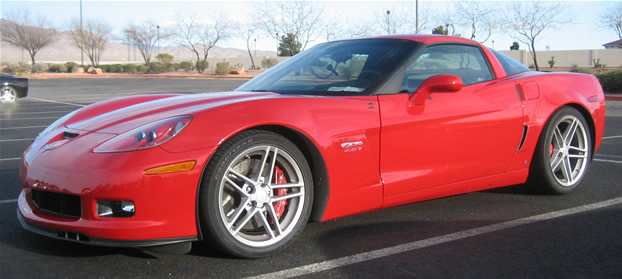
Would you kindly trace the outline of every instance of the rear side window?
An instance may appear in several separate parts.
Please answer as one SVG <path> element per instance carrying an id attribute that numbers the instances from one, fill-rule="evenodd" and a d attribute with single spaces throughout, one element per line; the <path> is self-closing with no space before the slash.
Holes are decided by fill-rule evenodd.
<path id="1" fill-rule="evenodd" d="M 530 69 L 521 63 L 506 55 L 502 53 L 498 52 L 494 50 L 491 50 L 499 61 L 504 69 L 507 75 L 510 76 L 523 72 L 530 71 Z"/>
<path id="2" fill-rule="evenodd" d="M 423 81 L 432 76 L 444 74 L 460 76 L 465 86 L 491 80 L 493 79 L 489 66 L 482 54 L 479 48 L 473 46 L 448 44 L 450 45 L 435 45 L 427 47 L 408 67 L 401 87 L 400 92 L 414 92 Z"/>

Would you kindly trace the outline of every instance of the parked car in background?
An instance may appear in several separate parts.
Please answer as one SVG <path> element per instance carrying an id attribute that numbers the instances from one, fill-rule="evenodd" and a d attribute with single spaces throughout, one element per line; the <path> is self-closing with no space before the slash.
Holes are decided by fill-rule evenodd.
<path id="1" fill-rule="evenodd" d="M 231 92 L 187 95 L 177 94 L 158 94 L 123 97 L 92 104 L 64 116 L 44 130 L 24 153 L 20 174 L 23 188 L 18 200 L 18 218 L 26 229 L 55 238 L 93 245 L 142 247 L 160 245 L 178 246 L 189 252 L 191 242 L 203 240 L 231 255 L 250 258 L 270 255 L 283 250 L 296 238 L 309 220 L 320 221 L 420 201 L 520 183 L 535 191 L 552 194 L 569 194 L 581 184 L 593 155 L 601 143 L 605 122 L 605 99 L 598 80 L 592 75 L 569 73 L 547 73 L 531 71 L 521 64 L 472 40 L 450 36 L 424 35 L 400 35 L 323 43 L 290 58 Z"/>
<path id="2" fill-rule="evenodd" d="M 15 102 L 18 98 L 22 98 L 27 96 L 28 90 L 28 78 L 18 77 L 10 74 L 0 73 L 0 103 L 10 103 Z"/>

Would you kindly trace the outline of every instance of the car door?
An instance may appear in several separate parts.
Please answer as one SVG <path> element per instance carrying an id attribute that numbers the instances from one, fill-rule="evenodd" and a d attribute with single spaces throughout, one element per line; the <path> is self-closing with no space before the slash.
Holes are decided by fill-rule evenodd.
<path id="1" fill-rule="evenodd" d="M 480 48 L 475 45 L 429 45 L 408 67 L 400 90 L 407 93 L 378 95 L 382 121 L 381 140 L 380 172 L 384 183 L 384 196 L 388 197 L 473 179 L 503 173 L 520 144 L 523 131 L 521 104 L 513 83 L 495 80 L 488 63 Z M 461 90 L 451 93 L 433 93 L 419 105 L 415 105 L 408 99 L 426 78 L 440 74 L 458 75 L 463 81 L 464 85 Z"/>

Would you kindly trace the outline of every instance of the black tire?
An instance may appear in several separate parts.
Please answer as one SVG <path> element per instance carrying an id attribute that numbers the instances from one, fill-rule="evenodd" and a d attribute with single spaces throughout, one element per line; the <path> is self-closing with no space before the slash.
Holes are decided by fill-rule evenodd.
<path id="1" fill-rule="evenodd" d="M 549 119 L 540 136 L 530 167 L 530 174 L 526 186 L 533 191 L 544 194 L 566 194 L 571 192 L 579 186 L 584 177 L 592 155 L 592 147 L 589 127 L 584 117 L 577 110 L 570 107 L 562 107 Z"/>
<path id="2" fill-rule="evenodd" d="M 211 245 L 230 255 L 245 258 L 255 258 L 267 256 L 285 249 L 300 233 L 308 221 L 313 201 L 312 175 L 306 158 L 294 144 L 286 138 L 273 132 L 258 130 L 251 130 L 240 133 L 228 140 L 217 150 L 208 163 L 199 192 L 199 219 L 204 238 Z M 278 186 L 279 183 L 287 183 L 288 187 Z"/>

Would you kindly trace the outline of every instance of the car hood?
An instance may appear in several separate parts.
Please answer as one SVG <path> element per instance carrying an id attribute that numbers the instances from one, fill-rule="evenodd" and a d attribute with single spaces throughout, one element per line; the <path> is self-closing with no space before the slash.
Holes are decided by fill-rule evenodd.
<path id="1" fill-rule="evenodd" d="M 115 134 L 119 134 L 152 122 L 171 117 L 186 115 L 190 115 L 216 107 L 242 102 L 282 96 L 276 93 L 264 92 L 224 92 L 220 93 L 210 93 L 187 95 L 148 95 L 120 98 L 88 106 L 78 111 L 62 124 L 70 130 Z"/>

